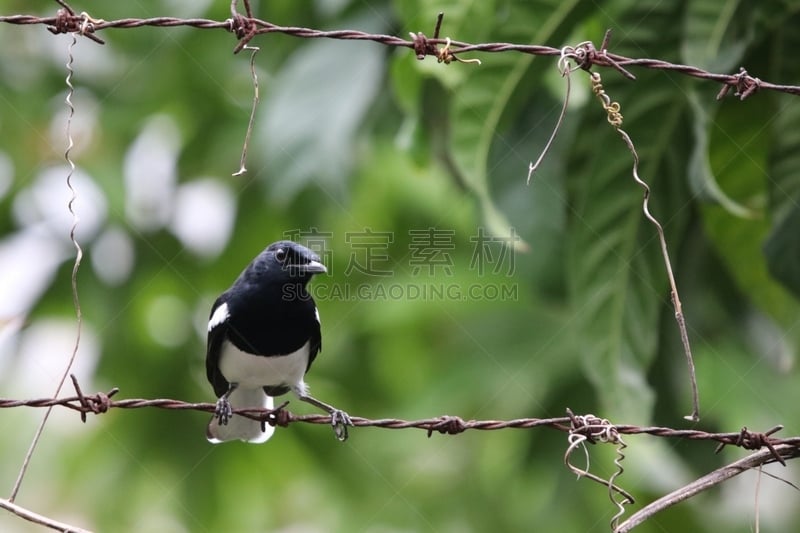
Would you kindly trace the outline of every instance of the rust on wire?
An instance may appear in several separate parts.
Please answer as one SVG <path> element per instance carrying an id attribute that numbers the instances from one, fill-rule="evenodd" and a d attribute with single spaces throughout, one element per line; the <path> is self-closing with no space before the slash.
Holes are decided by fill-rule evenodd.
<path id="1" fill-rule="evenodd" d="M 739 97 L 740 100 L 743 100 L 756 92 L 760 88 L 762 83 L 760 79 L 750 76 L 745 69 L 741 67 L 738 74 L 732 76 L 733 79 L 725 84 L 717 95 L 717 100 L 720 100 L 726 96 L 733 86 L 735 89 L 734 95 Z"/>
<path id="2" fill-rule="evenodd" d="M 234 54 L 238 54 L 242 49 L 246 48 L 251 39 L 256 35 L 258 28 L 251 18 L 245 17 L 237 13 L 231 20 L 231 31 L 235 34 L 239 41 L 234 49 Z"/>
<path id="3" fill-rule="evenodd" d="M 428 428 L 427 435 L 429 439 L 435 430 L 442 434 L 455 435 L 464 432 L 467 428 L 465 421 L 459 417 L 455 416 L 444 415 L 439 419 L 438 423 L 432 425 Z"/>
<path id="4" fill-rule="evenodd" d="M 66 4 L 62 3 L 63 7 L 57 12 L 57 15 L 51 24 L 47 26 L 47 30 L 54 34 L 69 33 L 77 33 L 90 39 L 99 44 L 104 45 L 105 41 L 93 33 L 95 30 L 95 25 L 105 22 L 101 19 L 95 19 L 89 16 L 86 12 L 76 15 Z"/>
<path id="5" fill-rule="evenodd" d="M 449 37 L 444 40 L 445 47 L 438 49 L 435 43 L 442 42 L 439 38 L 444 15 L 441 11 L 437 17 L 436 23 L 432 40 L 430 40 L 421 32 L 410 32 L 411 44 L 418 60 L 422 60 L 429 55 L 436 57 L 438 62 L 448 64 L 454 61 L 464 63 L 481 63 L 480 59 L 461 59 L 455 55 L 456 50 L 452 50 L 453 41 Z"/>
<path id="6" fill-rule="evenodd" d="M 423 60 L 428 55 L 438 56 L 438 51 L 435 45 L 429 42 L 426 36 L 421 32 L 414 33 L 410 31 L 410 36 L 412 40 L 412 47 L 418 60 Z M 437 17 L 433 38 L 434 40 L 438 40 L 444 13 L 440 12 Z"/>
<path id="7" fill-rule="evenodd" d="M 235 34 L 239 41 L 234 49 L 233 53 L 238 54 L 241 50 L 246 48 L 251 39 L 257 34 L 258 26 L 253 17 L 252 11 L 249 0 L 244 0 L 244 4 L 246 16 L 241 15 L 237 10 L 238 0 L 232 0 L 231 5 L 231 9 L 230 30 Z"/>
<path id="8" fill-rule="evenodd" d="M 629 80 L 636 80 L 635 76 L 623 67 L 616 61 L 609 56 L 607 49 L 610 43 L 610 38 L 612 33 L 612 29 L 607 29 L 605 34 L 599 52 L 591 41 L 586 41 L 581 43 L 574 47 L 564 47 L 562 50 L 562 59 L 566 56 L 576 62 L 577 67 L 586 71 L 590 71 L 591 67 L 595 65 L 612 67 Z"/>
<path id="9" fill-rule="evenodd" d="M 782 456 L 777 451 L 775 446 L 782 443 L 781 440 L 770 436 L 783 429 L 784 425 L 778 425 L 765 432 L 752 432 L 746 427 L 742 428 L 736 440 L 733 444 L 744 449 L 751 450 L 758 450 L 762 448 L 767 448 L 771 452 L 774 459 L 785 467 L 786 463 Z M 725 445 L 730 443 L 721 442 L 714 451 L 718 453 L 723 449 Z"/>
<path id="10" fill-rule="evenodd" d="M 78 381 L 74 374 L 69 374 L 77 395 L 77 401 L 81 407 L 80 412 L 82 422 L 86 423 L 86 417 L 87 413 L 100 414 L 107 412 L 111 406 L 111 402 L 110 398 L 119 392 L 119 389 L 115 387 L 107 393 L 100 392 L 92 396 L 86 397 L 83 393 Z"/>
<path id="11" fill-rule="evenodd" d="M 414 33 L 412 31 L 410 34 L 412 41 L 412 47 L 418 60 L 423 60 L 428 55 L 437 55 L 437 48 L 429 42 L 426 36 L 421 32 Z"/>

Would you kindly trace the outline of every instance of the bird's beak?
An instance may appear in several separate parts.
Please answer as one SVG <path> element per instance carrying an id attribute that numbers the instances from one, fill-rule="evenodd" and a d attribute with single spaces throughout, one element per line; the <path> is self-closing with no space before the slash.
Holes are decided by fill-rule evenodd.
<path id="1" fill-rule="evenodd" d="M 309 273 L 315 274 L 316 273 L 326 273 L 327 271 L 325 265 L 318 261 L 312 261 L 308 263 L 300 266 L 302 269 Z"/>

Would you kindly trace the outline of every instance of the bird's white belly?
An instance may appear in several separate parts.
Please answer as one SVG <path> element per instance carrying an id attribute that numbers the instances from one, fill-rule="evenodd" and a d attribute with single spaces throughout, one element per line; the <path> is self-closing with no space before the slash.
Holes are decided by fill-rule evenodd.
<path id="1" fill-rule="evenodd" d="M 304 388 L 303 379 L 308 365 L 309 347 L 310 343 L 306 342 L 301 348 L 290 354 L 278 356 L 258 356 L 241 351 L 231 343 L 225 343 L 219 359 L 219 368 L 228 382 L 238 383 L 240 387 L 251 388 L 259 388 L 265 386 L 277 386 L 284 385 L 294 388 Z"/>

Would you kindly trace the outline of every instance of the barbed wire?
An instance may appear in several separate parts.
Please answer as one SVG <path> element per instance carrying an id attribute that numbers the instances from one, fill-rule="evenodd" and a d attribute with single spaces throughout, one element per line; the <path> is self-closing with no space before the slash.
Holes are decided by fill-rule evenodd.
<path id="1" fill-rule="evenodd" d="M 570 444 L 564 459 L 566 465 L 575 473 L 608 487 L 609 497 L 618 510 L 611 521 L 612 532 L 627 531 L 656 513 L 747 470 L 776 462 L 786 466 L 786 461 L 800 456 L 800 436 L 781 438 L 772 436 L 784 426 L 777 426 L 765 432 L 753 432 L 744 427 L 739 432 L 715 433 L 692 429 L 679 429 L 657 426 L 617 425 L 590 414 L 577 415 L 567 408 L 567 416 L 552 418 L 523 418 L 508 420 L 465 420 L 457 416 L 445 415 L 427 419 L 407 420 L 393 418 L 373 419 L 351 416 L 352 425 L 356 427 L 373 427 L 385 429 L 423 429 L 431 437 L 434 432 L 450 435 L 459 434 L 467 430 L 491 430 L 548 428 L 567 433 Z M 757 452 L 721 468 L 649 504 L 619 525 L 625 503 L 634 503 L 633 497 L 616 483 L 623 472 L 622 461 L 625 457 L 621 450 L 626 446 L 620 437 L 627 435 L 646 434 L 650 436 L 717 442 L 716 453 L 728 444 Z M 215 414 L 216 403 L 192 403 L 174 399 L 112 399 L 120 390 L 115 387 L 106 393 L 84 394 L 75 376 L 70 374 L 76 395 L 59 398 L 45 398 L 24 400 L 0 398 L 0 408 L 34 407 L 43 408 L 64 407 L 78 412 L 85 423 L 88 414 L 101 414 L 113 409 L 155 408 L 184 411 L 188 410 Z M 272 425 L 285 426 L 295 423 L 305 423 L 330 425 L 333 421 L 330 415 L 297 415 L 287 410 L 288 400 L 274 409 L 234 409 L 234 414 Z M 614 463 L 617 470 L 610 478 L 604 479 L 589 472 L 587 444 L 610 443 L 617 445 L 617 454 Z M 17 505 L 11 500 L 0 499 L 0 507 L 30 521 L 61 531 L 86 531 L 49 518 Z M 570 461 L 570 456 L 579 446 L 584 448 L 587 460 L 586 468 L 575 467 Z M 621 500 L 615 499 L 614 493 L 621 495 Z"/>
<path id="2" fill-rule="evenodd" d="M 194 18 L 159 17 L 149 18 L 125 18 L 114 20 L 96 19 L 84 12 L 79 14 L 61 2 L 62 7 L 55 16 L 47 17 L 23 14 L 0 16 L 0 22 L 18 25 L 45 25 L 51 33 L 77 33 L 93 40 L 99 44 L 105 43 L 96 33 L 109 29 L 125 29 L 147 27 L 192 27 L 198 29 L 221 29 L 235 34 L 239 40 L 233 53 L 241 51 L 253 37 L 263 34 L 276 33 L 302 38 L 369 41 L 392 47 L 404 47 L 414 50 L 418 60 L 430 55 L 445 63 L 459 60 L 458 55 L 470 52 L 496 53 L 511 52 L 545 56 L 560 56 L 561 49 L 543 45 L 534 45 L 499 42 L 474 44 L 446 38 L 438 38 L 443 14 L 438 17 L 433 38 L 427 38 L 423 32 L 411 33 L 411 41 L 395 36 L 346 29 L 327 31 L 304 27 L 282 26 L 250 16 L 244 16 L 235 11 L 236 0 L 232 4 L 232 17 L 225 20 Z M 699 67 L 650 58 L 632 58 L 610 52 L 606 48 L 608 44 L 607 37 L 599 50 L 591 46 L 581 66 L 587 69 L 592 66 L 614 68 L 629 79 L 634 77 L 625 67 L 633 66 L 650 69 L 669 71 L 696 78 L 713 81 L 724 85 L 716 98 L 723 98 L 731 89 L 742 100 L 760 90 L 769 90 L 800 96 L 800 86 L 771 83 L 749 75 L 743 67 L 735 74 L 712 73 Z"/>
<path id="3" fill-rule="evenodd" d="M 585 426 L 580 420 L 594 415 L 577 416 L 567 409 L 568 416 L 551 418 L 522 418 L 506 420 L 465 420 L 458 416 L 444 415 L 431 418 L 408 420 L 393 418 L 373 419 L 355 416 L 351 416 L 353 427 L 371 427 L 387 429 L 419 429 L 427 431 L 429 437 L 434 433 L 454 435 L 470 430 L 533 429 L 543 427 L 574 434 L 576 429 Z M 0 408 L 32 407 L 37 408 L 64 407 L 80 413 L 81 419 L 85 422 L 88 414 L 101 414 L 113 409 L 157 408 L 171 410 L 195 411 L 214 414 L 216 403 L 194 403 L 173 399 L 112 399 L 120 390 L 115 387 L 106 393 L 84 394 L 76 378 L 71 376 L 76 394 L 68 397 L 31 399 L 25 400 L 0 398 Z M 736 446 L 751 450 L 766 448 L 772 450 L 779 445 L 792 446 L 800 449 L 800 436 L 784 437 L 772 436 L 784 426 L 776 426 L 763 433 L 750 431 L 745 427 L 737 432 L 715 433 L 694 429 L 678 429 L 661 426 L 624 425 L 613 425 L 619 434 L 631 435 L 644 434 L 658 437 L 717 442 L 717 452 L 727 445 Z M 314 414 L 298 415 L 286 409 L 288 401 L 272 409 L 234 409 L 232 413 L 267 424 L 285 427 L 295 423 L 330 425 L 332 420 L 330 415 Z M 781 455 L 775 454 L 775 460 L 782 463 Z M 592 434 L 586 434 L 587 440 L 593 442 Z"/>

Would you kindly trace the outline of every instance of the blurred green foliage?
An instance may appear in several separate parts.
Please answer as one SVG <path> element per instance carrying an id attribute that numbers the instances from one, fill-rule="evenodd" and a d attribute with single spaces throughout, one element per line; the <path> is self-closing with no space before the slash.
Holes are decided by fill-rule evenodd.
<path id="1" fill-rule="evenodd" d="M 556 122 L 564 89 L 553 59 L 513 53 L 479 54 L 482 65 L 418 61 L 410 51 L 371 43 L 302 39 L 276 34 L 254 38 L 261 97 L 245 176 L 235 177 L 253 94 L 247 51 L 233 57 L 232 34 L 183 27 L 103 31 L 104 48 L 82 38 L 74 48 L 75 131 L 80 242 L 87 252 L 78 277 L 86 333 L 76 369 L 87 392 L 120 386 L 120 397 L 214 401 L 204 375 L 205 321 L 212 301 L 265 245 L 288 235 L 324 234 L 330 275 L 313 281 L 323 324 L 323 352 L 307 378 L 315 395 L 360 417 L 412 419 L 447 414 L 479 419 L 563 416 L 566 407 L 619 422 L 685 427 L 691 396 L 655 229 L 641 216 L 641 191 L 631 179 L 631 155 L 607 123 L 582 71 L 572 75 L 572 102 L 556 143 L 528 187 L 524 179 Z M 614 510 L 603 487 L 574 479 L 561 462 L 567 438 L 552 430 L 480 432 L 426 438 L 425 432 L 357 429 L 343 445 L 321 426 L 292 425 L 261 446 L 233 443 L 213 447 L 204 440 L 205 415 L 154 410 L 107 413 L 80 425 L 76 414 L 55 411 L 17 501 L 39 513 L 101 531 L 606 531 Z M 701 429 L 724 432 L 786 425 L 783 435 L 799 435 L 797 371 L 799 258 L 800 100 L 767 92 L 715 101 L 718 85 L 663 71 L 636 70 L 634 83 L 604 68 L 604 86 L 623 114 L 642 161 L 640 173 L 652 188 L 651 209 L 665 227 L 694 350 L 701 395 Z M 800 84 L 797 47 L 800 6 L 796 1 L 747 2 L 624 0 L 607 2 L 495 0 L 379 1 L 253 2 L 257 16 L 280 25 L 431 36 L 437 12 L 446 12 L 441 34 L 462 41 L 561 45 L 600 41 L 606 28 L 614 29 L 611 51 L 730 72 L 745 64 L 752 75 L 778 83 Z M 4 25 L 0 31 L 0 251 L 4 276 L 0 330 L 0 397 L 50 396 L 72 348 L 75 321 L 70 292 L 69 193 L 45 179 L 48 170 L 64 177 L 65 65 L 70 36 L 53 36 L 41 27 Z M 795 492 L 776 480 L 750 473 L 651 519 L 640 531 L 752 531 L 758 489 L 762 531 L 787 531 L 799 518 Z M 712 445 L 629 436 L 625 474 L 616 480 L 642 504 L 744 454 L 732 448 L 715 457 Z M 170 16 L 226 19 L 228 2 L 86 2 L 72 6 L 103 18 Z M 41 412 L 15 408 L 0 415 L 0 487 L 11 487 Z M 366 230 L 388 235 L 370 272 L 353 268 L 363 250 L 353 245 Z M 5 1 L 1 14 L 54 14 L 56 3 Z M 592 469 L 606 478 L 613 472 L 613 450 L 592 446 Z M 40 530 L 3 512 L 0 531 Z M 420 236 L 433 227 L 445 240 L 421 252 Z M 770 471 L 797 483 L 797 466 Z M 418 297 L 409 292 L 444 287 L 444 296 Z M 434 267 L 423 259 L 433 253 L 445 263 Z"/>

